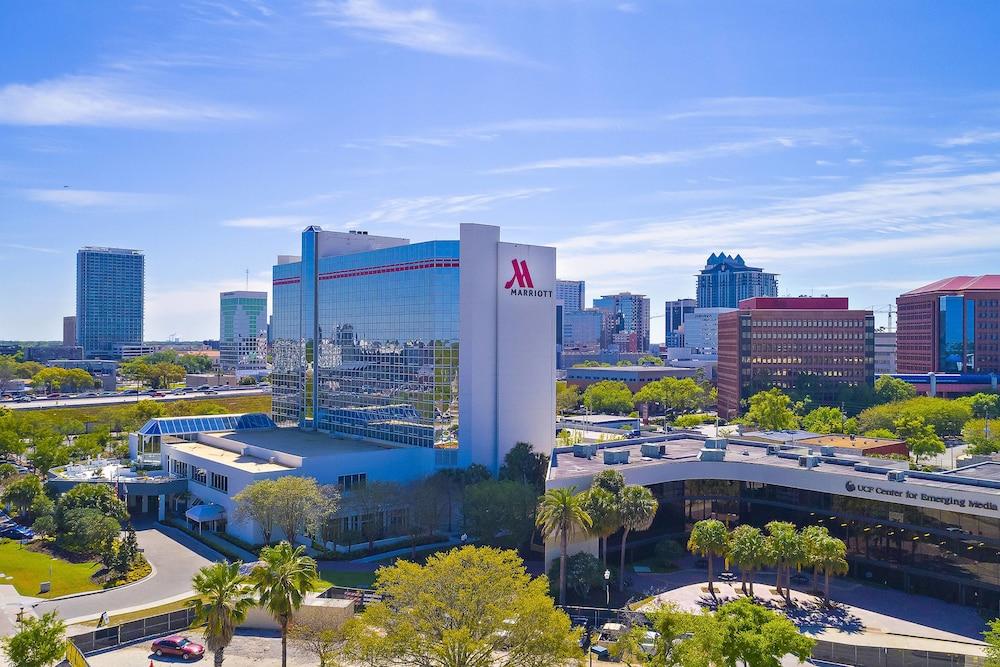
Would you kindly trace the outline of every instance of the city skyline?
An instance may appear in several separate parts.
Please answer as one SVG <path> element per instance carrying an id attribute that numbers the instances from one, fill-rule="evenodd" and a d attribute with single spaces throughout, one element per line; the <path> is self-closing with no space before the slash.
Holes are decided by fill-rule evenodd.
<path id="1" fill-rule="evenodd" d="M 219 291 L 268 290 L 274 256 L 295 249 L 300 231 L 309 224 L 406 236 L 416 241 L 455 236 L 461 222 L 493 223 L 524 242 L 556 246 L 559 278 L 587 281 L 589 294 L 647 293 L 657 314 L 667 299 L 694 297 L 695 275 L 710 254 L 722 250 L 779 275 L 780 293 L 848 296 L 854 308 L 883 307 L 902 293 L 946 276 L 989 274 L 1000 245 L 1000 99 L 992 70 L 1000 51 L 992 30 L 1000 7 L 902 3 L 818 5 L 727 5 L 725 10 L 647 2 L 507 3 L 502 11 L 469 4 L 356 0 L 269 5 L 255 2 L 191 2 L 182 6 L 86 7 L 64 2 L 12 8 L 0 49 L 0 258 L 5 268 L 0 339 L 60 340 L 62 317 L 74 313 L 74 253 L 85 245 L 141 248 L 147 256 L 146 336 L 148 340 L 216 338 Z M 663 327 L 654 323 L 652 342 L 660 342 Z"/>

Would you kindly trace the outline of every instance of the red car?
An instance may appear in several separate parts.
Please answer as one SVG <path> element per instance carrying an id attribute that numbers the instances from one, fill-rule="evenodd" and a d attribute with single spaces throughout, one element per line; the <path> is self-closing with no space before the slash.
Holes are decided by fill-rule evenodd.
<path id="1" fill-rule="evenodd" d="M 203 657 L 205 650 L 204 646 L 193 642 L 186 637 L 179 635 L 168 636 L 152 642 L 151 650 L 158 656 L 163 656 L 168 655 L 175 656 L 179 656 L 184 660 L 188 660 Z"/>

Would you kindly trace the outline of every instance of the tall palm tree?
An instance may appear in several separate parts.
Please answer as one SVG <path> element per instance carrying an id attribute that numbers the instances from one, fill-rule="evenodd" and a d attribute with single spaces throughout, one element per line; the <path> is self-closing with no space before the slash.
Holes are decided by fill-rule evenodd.
<path id="1" fill-rule="evenodd" d="M 205 624 L 205 640 L 207 648 L 214 653 L 214 666 L 219 667 L 223 664 L 225 648 L 230 644 L 237 626 L 245 620 L 249 609 L 257 602 L 246 577 L 240 573 L 240 563 L 223 563 L 214 564 L 201 568 L 192 581 L 193 590 L 199 595 L 190 604 L 196 615 L 197 623 Z"/>
<path id="2" fill-rule="evenodd" d="M 805 555 L 805 563 L 813 568 L 813 579 L 814 585 L 818 583 L 818 575 L 819 569 L 816 559 L 816 555 L 822 541 L 830 537 L 828 529 L 824 526 L 814 525 L 804 527 L 801 531 L 801 533 Z"/>
<path id="3" fill-rule="evenodd" d="M 824 590 L 824 605 L 829 606 L 830 602 L 830 574 L 842 575 L 848 572 L 849 566 L 846 560 L 846 544 L 841 540 L 831 536 L 827 536 L 816 544 L 812 554 L 812 563 L 825 575 Z"/>
<path id="4" fill-rule="evenodd" d="M 594 486 L 586 492 L 584 505 L 585 509 L 592 519 L 592 525 L 589 533 L 598 538 L 600 552 L 604 566 L 607 567 L 607 539 L 621 527 L 621 523 L 617 507 L 617 500 L 613 494 L 604 488 Z"/>
<path id="5" fill-rule="evenodd" d="M 658 509 L 658 502 L 651 492 L 647 487 L 639 485 L 629 485 L 623 489 L 618 499 L 618 512 L 623 530 L 621 545 L 620 564 L 619 591 L 624 591 L 624 574 L 627 538 L 630 532 L 634 530 L 641 531 L 647 530 L 652 524 Z"/>
<path id="6" fill-rule="evenodd" d="M 753 597 L 754 574 L 767 559 L 767 547 L 765 538 L 759 529 L 753 526 L 745 525 L 739 525 L 729 535 L 727 550 L 728 559 L 740 569 L 741 575 L 741 589 L 743 593 Z M 747 589 L 747 583 L 749 579 L 749 593 Z"/>
<path id="7" fill-rule="evenodd" d="M 723 522 L 716 519 L 706 519 L 695 523 L 692 529 L 687 546 L 688 550 L 707 559 L 709 592 L 715 598 L 713 571 L 713 565 L 714 557 L 726 555 L 728 536 L 728 530 Z"/>
<path id="8" fill-rule="evenodd" d="M 276 545 L 262 549 L 260 555 L 261 565 L 254 569 L 250 576 L 258 597 L 260 606 L 267 610 L 280 625 L 282 644 L 282 667 L 287 665 L 287 639 L 288 625 L 294 612 L 301 606 L 307 593 L 311 591 L 318 577 L 316 561 L 305 554 L 305 546 L 292 547 L 286 540 Z"/>
<path id="9" fill-rule="evenodd" d="M 776 588 L 779 595 L 783 595 L 787 601 L 791 601 L 789 588 L 791 568 L 801 565 L 805 560 L 805 554 L 804 541 L 801 534 L 796 529 L 795 525 L 789 522 L 771 521 L 764 527 L 768 534 L 767 538 L 769 558 L 776 566 Z M 789 582 L 783 586 L 783 574 L 787 575 Z"/>
<path id="10" fill-rule="evenodd" d="M 584 495 L 575 493 L 575 487 L 550 489 L 541 498 L 535 524 L 540 527 L 544 538 L 559 536 L 561 546 L 559 584 L 559 596 L 560 604 L 565 604 L 566 584 L 566 565 L 569 534 L 577 530 L 586 530 L 592 527 L 592 519 L 584 507 Z"/>

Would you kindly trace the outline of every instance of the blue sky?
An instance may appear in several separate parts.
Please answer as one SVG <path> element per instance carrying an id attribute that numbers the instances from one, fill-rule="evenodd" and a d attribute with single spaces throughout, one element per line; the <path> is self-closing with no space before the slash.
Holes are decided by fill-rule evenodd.
<path id="1" fill-rule="evenodd" d="M 344 1 L 187 0 L 176 2 L 32 2 L 5 6 L 0 34 L 0 339 L 55 339 L 61 336 L 61 317 L 74 310 L 75 250 L 85 244 L 143 248 L 147 255 L 147 339 L 218 337 L 218 291 L 243 287 L 247 269 L 251 288 L 267 289 L 274 257 L 297 250 L 299 228 L 309 224 L 426 239 L 456 237 L 460 221 L 502 225 L 507 240 L 557 245 L 560 277 L 587 279 L 588 297 L 623 289 L 650 295 L 657 315 L 664 299 L 694 295 L 694 274 L 712 251 L 740 252 L 748 262 L 779 273 L 781 293 L 847 295 L 855 306 L 884 308 L 902 291 L 947 275 L 1000 272 L 1000 39 L 1000 4 L 992 2 L 682 2 L 639 0 Z M 663 340 L 661 319 L 655 320 L 653 341 Z"/>

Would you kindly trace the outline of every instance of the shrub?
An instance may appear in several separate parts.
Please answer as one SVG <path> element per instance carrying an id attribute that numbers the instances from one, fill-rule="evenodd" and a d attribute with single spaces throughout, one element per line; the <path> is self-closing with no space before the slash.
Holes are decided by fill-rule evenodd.
<path id="1" fill-rule="evenodd" d="M 895 431 L 894 422 L 901 418 L 915 419 L 922 418 L 926 424 L 932 425 L 939 436 L 954 436 L 960 433 L 964 424 L 972 417 L 972 410 L 967 403 L 940 398 L 928 397 L 919 397 L 866 408 L 857 416 L 859 431 L 864 432 L 880 429 Z"/>
<path id="2" fill-rule="evenodd" d="M 689 428 L 695 426 L 714 423 L 716 416 L 709 414 L 698 413 L 694 414 L 681 415 L 675 420 L 673 425 L 680 428 Z"/>
<path id="3" fill-rule="evenodd" d="M 585 599 L 594 588 L 599 588 L 605 586 L 604 575 L 604 567 L 599 559 L 594 555 L 584 552 L 580 552 L 567 558 L 566 571 L 566 580 L 567 588 L 579 599 Z M 548 574 L 550 585 L 550 591 L 553 596 L 558 595 L 559 569 L 560 565 L 558 557 L 553 562 Z"/>

